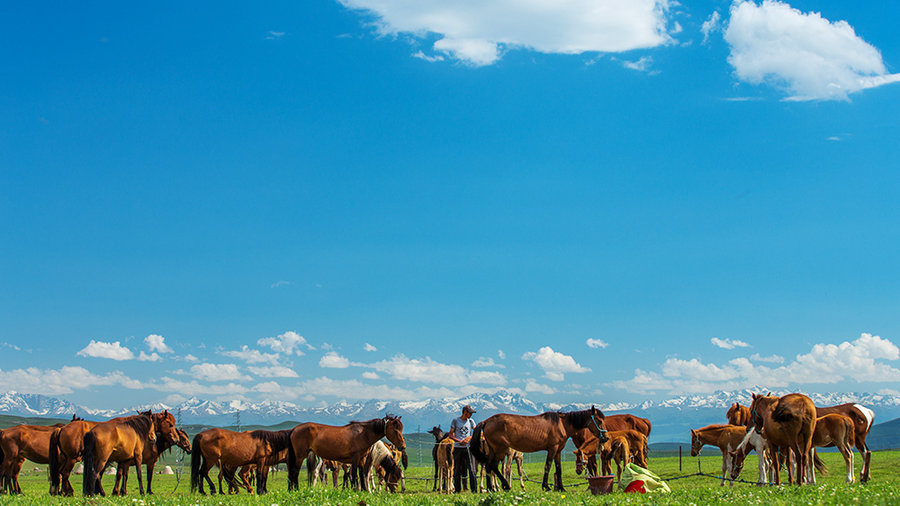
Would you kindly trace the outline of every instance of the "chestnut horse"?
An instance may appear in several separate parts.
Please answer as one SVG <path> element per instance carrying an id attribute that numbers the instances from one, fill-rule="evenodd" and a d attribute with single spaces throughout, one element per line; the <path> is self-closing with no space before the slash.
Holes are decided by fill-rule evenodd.
<path id="1" fill-rule="evenodd" d="M 746 426 L 750 426 L 750 408 L 734 402 L 727 412 L 726 415 L 729 424 L 733 425 Z"/>
<path id="2" fill-rule="evenodd" d="M 0 432 L 0 492 L 7 491 L 11 494 L 21 494 L 21 489 L 18 482 L 18 476 L 26 459 L 36 463 L 43 464 L 49 463 L 49 453 L 50 437 L 55 430 L 66 425 L 65 423 L 59 423 L 51 426 L 35 425 L 20 425 L 11 427 Z M 73 421 L 78 419 L 73 414 Z"/>
<path id="3" fill-rule="evenodd" d="M 182 449 L 186 454 L 191 454 L 191 445 L 187 434 L 182 429 L 176 429 L 178 436 L 177 442 L 173 443 L 166 437 L 157 437 L 156 444 L 151 446 L 143 455 L 143 462 L 146 466 L 147 480 L 147 494 L 152 494 L 152 479 L 154 467 L 160 456 L 166 451 L 176 445 Z M 124 464 L 117 467 L 116 478 L 112 494 L 114 496 L 118 495 L 125 496 L 128 476 L 128 465 Z"/>
<path id="4" fill-rule="evenodd" d="M 298 488 L 299 470 L 309 451 L 313 451 L 319 458 L 351 463 L 351 483 L 363 490 L 368 489 L 360 464 L 365 454 L 375 442 L 385 437 L 401 450 L 403 468 L 407 466 L 406 444 L 403 435 L 403 425 L 400 417 L 387 415 L 383 418 L 378 418 L 363 422 L 355 421 L 343 426 L 335 426 L 309 422 L 298 425 L 292 430 L 291 439 L 293 458 L 288 459 L 288 489 L 293 490 Z"/>
<path id="5" fill-rule="evenodd" d="M 835 413 L 831 413 L 817 418 L 812 442 L 811 457 L 815 457 L 815 448 L 836 446 L 844 458 L 847 471 L 846 479 L 848 484 L 854 481 L 852 448 L 854 443 L 854 422 L 849 417 Z M 810 466 L 804 478 L 810 483 L 816 484 L 815 474 Z M 826 470 L 823 462 L 817 468 L 824 474 Z"/>
<path id="6" fill-rule="evenodd" d="M 101 423 L 107 423 L 125 420 L 130 417 L 118 417 L 105 422 L 101 422 L 78 420 L 71 422 L 53 433 L 50 440 L 49 471 L 51 484 L 50 495 L 60 495 L 72 496 L 74 491 L 69 478 L 76 464 L 82 457 L 84 435 Z M 175 428 L 176 422 L 175 418 L 168 410 L 158 413 L 148 411 L 138 414 L 146 414 L 153 417 L 157 431 L 166 437 L 162 438 L 170 442 L 178 442 L 179 436 Z"/>
<path id="7" fill-rule="evenodd" d="M 849 417 L 852 421 L 854 425 L 854 443 L 860 454 L 863 459 L 863 464 L 860 476 L 860 481 L 864 483 L 870 479 L 870 463 L 871 453 L 866 444 L 866 437 L 871 428 L 874 421 L 874 412 L 870 409 L 857 403 L 847 403 L 828 407 L 816 407 L 816 416 L 821 417 L 828 414 L 835 413 Z"/>
<path id="8" fill-rule="evenodd" d="M 695 430 L 691 429 L 691 457 L 698 456 L 703 446 L 708 445 L 716 446 L 721 450 L 723 459 L 722 466 L 722 480 L 720 485 L 724 487 L 728 472 L 731 468 L 733 453 L 739 446 L 747 433 L 748 428 L 744 426 L 724 424 L 714 424 Z M 729 485 L 734 486 L 734 478 L 732 478 Z"/>
<path id="9" fill-rule="evenodd" d="M 554 490 L 563 491 L 560 455 L 568 439 L 585 427 L 589 427 L 593 435 L 599 439 L 601 443 L 608 439 L 604 427 L 604 414 L 594 406 L 587 410 L 571 412 L 551 412 L 530 416 L 510 414 L 501 414 L 493 415 L 477 425 L 471 439 L 480 442 L 483 434 L 484 440 L 481 444 L 469 445 L 474 458 L 485 464 L 485 471 L 488 475 L 488 488 L 491 488 L 491 473 L 499 479 L 504 490 L 510 490 L 509 484 L 498 467 L 499 463 L 508 453 L 509 447 L 524 452 L 547 451 L 542 486 L 544 490 L 549 490 L 548 480 L 551 463 L 555 463 Z"/>
<path id="10" fill-rule="evenodd" d="M 191 456 L 191 490 L 205 495 L 203 484 L 204 478 L 209 485 L 212 494 L 217 493 L 208 471 L 217 464 L 229 483 L 239 487 L 234 478 L 234 471 L 247 464 L 256 464 L 256 485 L 258 494 L 265 494 L 267 490 L 267 479 L 269 467 L 279 461 L 279 453 L 290 448 L 290 429 L 279 431 L 260 430 L 240 432 L 236 432 L 225 429 L 215 428 L 198 433 L 194 438 Z M 220 484 L 219 494 L 225 493 Z"/>
<path id="11" fill-rule="evenodd" d="M 83 486 L 83 496 L 92 496 L 98 493 L 105 496 L 100 479 L 109 462 L 117 462 L 121 465 L 137 465 L 138 484 L 140 495 L 144 493 L 141 469 L 144 453 L 150 450 L 150 446 L 156 444 L 157 436 L 153 417 L 148 413 L 126 417 L 120 420 L 104 422 L 97 425 L 84 436 L 82 456 L 84 465 Z"/>
<path id="12" fill-rule="evenodd" d="M 605 419 L 604 427 L 609 431 L 617 431 L 634 430 L 642 433 L 645 437 L 649 437 L 651 430 L 651 424 L 649 420 L 629 414 L 608 415 Z M 576 448 L 581 448 L 583 452 L 582 458 L 586 459 L 586 464 L 590 476 L 596 476 L 598 467 L 596 454 L 600 447 L 599 443 L 589 444 L 594 437 L 588 428 L 585 428 L 573 435 L 572 440 Z M 593 453 L 588 449 L 594 448 Z"/>
<path id="13" fill-rule="evenodd" d="M 592 436 L 573 451 L 576 458 L 576 474 L 581 474 L 586 466 L 590 476 L 597 476 L 596 454 L 601 454 L 602 466 L 600 472 L 604 474 L 611 474 L 610 460 L 612 455 L 612 441 L 617 440 L 625 440 L 630 453 L 627 462 L 634 462 L 641 467 L 648 468 L 647 454 L 648 450 L 647 436 L 636 430 L 626 430 L 622 431 L 608 431 L 609 440 L 601 445 L 598 439 Z"/>
<path id="14" fill-rule="evenodd" d="M 780 485 L 780 458 L 775 448 L 781 448 L 794 453 L 797 459 L 797 484 L 801 485 L 807 466 L 811 464 L 808 458 L 816 423 L 816 408 L 810 398 L 797 392 L 782 397 L 768 396 L 753 394 L 751 406 L 751 425 L 763 434 L 768 443 L 775 471 L 775 484 Z M 791 467 L 787 466 L 789 483 L 792 483 Z"/>

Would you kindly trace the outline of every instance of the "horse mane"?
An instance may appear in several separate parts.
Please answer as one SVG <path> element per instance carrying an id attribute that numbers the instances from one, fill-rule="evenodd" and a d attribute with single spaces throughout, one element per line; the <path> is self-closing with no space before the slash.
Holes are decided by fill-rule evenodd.
<path id="1" fill-rule="evenodd" d="M 374 430 L 382 432 L 385 430 L 387 422 L 398 419 L 398 417 L 392 414 L 387 414 L 382 418 L 376 418 L 366 421 L 352 421 L 347 424 L 347 426 L 354 424 L 358 424 L 367 425 L 371 426 Z"/>
<path id="2" fill-rule="evenodd" d="M 290 436 L 293 429 L 279 430 L 281 431 L 255 430 L 250 432 L 250 436 L 255 439 L 261 440 L 272 446 L 273 453 L 285 449 L 291 445 Z"/>
<path id="3" fill-rule="evenodd" d="M 141 435 L 149 437 L 152 424 L 150 416 L 143 413 L 142 414 L 130 416 L 123 420 L 122 423 L 131 427 Z M 158 439 L 164 439 L 163 437 Z"/>
<path id="4" fill-rule="evenodd" d="M 568 421 L 577 429 L 581 429 L 587 426 L 592 421 L 592 410 L 588 409 L 587 410 L 575 411 L 560 414 L 565 416 Z"/>

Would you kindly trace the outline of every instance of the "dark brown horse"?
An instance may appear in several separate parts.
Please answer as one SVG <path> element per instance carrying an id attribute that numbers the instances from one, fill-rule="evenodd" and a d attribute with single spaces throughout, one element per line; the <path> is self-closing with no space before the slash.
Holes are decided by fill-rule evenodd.
<path id="1" fill-rule="evenodd" d="M 549 490 L 548 480 L 551 463 L 555 463 L 555 490 L 563 491 L 560 456 L 561 452 L 569 438 L 587 426 L 602 444 L 608 439 L 604 427 L 604 414 L 593 406 L 587 410 L 571 412 L 548 412 L 538 415 L 529 416 L 510 414 L 498 414 L 490 417 L 477 425 L 471 439 L 482 444 L 470 444 L 470 449 L 474 457 L 484 464 L 488 478 L 488 488 L 491 488 L 491 473 L 498 478 L 504 490 L 510 490 L 509 484 L 499 469 L 499 463 L 508 453 L 509 447 L 524 452 L 547 451 L 542 486 L 545 490 Z"/>
<path id="2" fill-rule="evenodd" d="M 586 459 L 584 463 L 587 466 L 590 477 L 597 475 L 598 466 L 597 463 L 597 451 L 599 451 L 600 445 L 599 441 L 590 442 L 596 438 L 591 432 L 589 428 L 584 428 L 571 437 L 576 449 L 583 449 L 588 451 L 582 451 L 581 458 Z M 610 415 L 605 417 L 604 428 L 608 431 L 619 431 L 634 430 L 641 433 L 646 437 L 649 437 L 651 430 L 651 424 L 649 420 L 644 418 L 629 414 Z M 593 453 L 589 450 L 594 447 Z"/>
<path id="3" fill-rule="evenodd" d="M 310 450 L 320 458 L 342 462 L 351 462 L 351 480 L 355 486 L 365 490 L 369 490 L 360 464 L 365 454 L 374 443 L 385 437 L 401 450 L 403 468 L 407 466 L 406 444 L 403 435 L 403 425 L 399 416 L 388 415 L 384 417 L 362 422 L 356 421 L 343 426 L 336 426 L 314 423 L 303 423 L 294 428 L 291 435 L 293 458 L 289 458 L 288 467 L 289 491 L 298 488 L 299 469 Z"/>
<path id="4" fill-rule="evenodd" d="M 173 444 L 167 437 L 157 437 L 156 444 L 150 447 L 143 455 L 143 462 L 146 466 L 147 480 L 147 494 L 152 494 L 152 478 L 155 465 L 161 455 L 166 451 L 176 445 L 189 455 L 191 452 L 191 445 L 187 433 L 180 429 L 176 429 L 178 436 L 178 441 Z M 118 466 L 116 474 L 116 479 L 112 494 L 114 496 L 118 495 L 125 496 L 128 476 L 128 464 Z"/>
<path id="5" fill-rule="evenodd" d="M 34 425 L 19 425 L 0 431 L 0 493 L 5 491 L 11 494 L 21 494 L 21 489 L 18 482 L 18 476 L 26 459 L 39 464 L 47 464 L 49 460 L 49 450 L 50 438 L 54 430 L 64 426 L 64 422 L 50 426 Z M 73 415 L 73 420 L 77 419 Z"/>
<path id="6" fill-rule="evenodd" d="M 256 485 L 258 494 L 265 494 L 267 489 L 268 468 L 279 460 L 279 452 L 285 450 L 290 451 L 290 442 L 291 430 L 273 431 L 261 430 L 238 432 L 216 428 L 201 432 L 194 437 L 191 455 L 191 490 L 205 494 L 203 486 L 204 480 L 208 483 L 212 494 L 217 492 L 209 474 L 211 468 L 218 465 L 230 485 L 239 486 L 234 477 L 234 471 L 245 465 L 256 464 Z M 220 485 L 219 494 L 226 493 Z"/>
<path id="7" fill-rule="evenodd" d="M 853 421 L 854 427 L 854 442 L 863 460 L 863 464 L 860 476 L 860 481 L 864 483 L 870 479 L 870 463 L 871 453 L 866 444 L 866 437 L 874 422 L 874 412 L 870 409 L 857 403 L 847 403 L 829 407 L 816 408 L 817 417 L 821 417 L 825 415 L 834 413 L 848 417 Z"/>
<path id="8" fill-rule="evenodd" d="M 750 426 L 750 408 L 737 403 L 733 403 L 726 413 L 727 420 L 729 425 Z"/>
<path id="9" fill-rule="evenodd" d="M 141 467 L 143 456 L 157 440 L 154 417 L 148 412 L 98 424 L 84 436 L 82 458 L 84 465 L 83 496 L 105 495 L 101 482 L 102 473 L 112 461 L 121 465 L 136 465 L 140 495 L 144 493 Z"/>
<path id="10" fill-rule="evenodd" d="M 432 449 L 432 455 L 434 463 L 434 468 L 433 485 L 432 492 L 437 491 L 438 483 L 439 462 L 438 453 L 440 442 L 445 438 L 446 434 L 439 425 L 432 428 L 428 433 L 432 435 L 435 439 L 435 444 Z M 451 452 L 452 450 L 452 444 L 451 446 Z"/>
<path id="11" fill-rule="evenodd" d="M 776 449 L 781 448 L 793 453 L 797 460 L 797 484 L 801 486 L 807 466 L 812 464 L 808 459 L 817 418 L 814 404 L 806 395 L 794 393 L 779 397 L 753 394 L 753 400 L 751 406 L 751 422 L 753 427 L 763 434 L 769 445 L 775 471 L 775 485 L 780 484 L 780 474 L 776 471 L 780 468 L 779 456 Z M 789 482 L 792 482 L 791 466 L 787 466 Z"/>
<path id="12" fill-rule="evenodd" d="M 69 478 L 75 466 L 82 459 L 83 443 L 84 435 L 101 423 L 105 423 L 121 421 L 131 417 L 118 417 L 105 422 L 86 421 L 82 420 L 73 421 L 52 434 L 50 441 L 49 470 L 51 484 L 50 495 L 57 495 L 72 496 L 74 491 Z M 146 414 L 153 417 L 157 432 L 163 435 L 163 439 L 169 442 L 178 442 L 179 436 L 175 429 L 176 422 L 174 416 L 167 411 L 156 413 L 148 411 L 138 414 Z"/>

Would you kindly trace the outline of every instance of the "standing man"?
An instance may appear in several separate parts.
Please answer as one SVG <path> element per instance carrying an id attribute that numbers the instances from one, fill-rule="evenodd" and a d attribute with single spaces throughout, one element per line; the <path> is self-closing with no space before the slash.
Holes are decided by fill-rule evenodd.
<path id="1" fill-rule="evenodd" d="M 468 473 L 469 479 L 469 489 L 474 493 L 478 492 L 477 484 L 477 473 L 474 458 L 469 449 L 470 442 L 476 423 L 470 418 L 476 411 L 468 404 L 463 406 L 461 416 L 452 420 L 448 435 L 454 442 L 453 458 L 454 462 L 454 474 L 453 479 L 455 492 L 461 492 L 462 481 Z"/>

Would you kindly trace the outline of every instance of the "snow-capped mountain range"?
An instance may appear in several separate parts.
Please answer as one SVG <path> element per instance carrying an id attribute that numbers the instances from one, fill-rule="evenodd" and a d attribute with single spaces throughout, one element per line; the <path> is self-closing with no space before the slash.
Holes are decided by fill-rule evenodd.
<path id="1" fill-rule="evenodd" d="M 192 398 L 176 405 L 154 404 L 134 406 L 119 410 L 98 410 L 76 405 L 67 401 L 42 395 L 8 392 L 0 396 L 0 414 L 27 416 L 70 418 L 73 413 L 90 418 L 103 419 L 149 409 L 180 413 L 182 424 L 234 425 L 238 411 L 242 425 L 270 425 L 288 421 L 312 421 L 334 424 L 343 424 L 351 420 L 363 420 L 382 416 L 386 413 L 402 415 L 408 432 L 428 430 L 431 426 L 441 424 L 446 427 L 466 403 L 477 408 L 476 421 L 500 412 L 532 414 L 555 410 L 567 411 L 589 408 L 591 403 L 558 404 L 534 402 L 516 393 L 501 391 L 493 394 L 475 394 L 453 399 L 430 399 L 414 401 L 383 401 L 339 402 L 323 407 L 304 407 L 289 402 L 267 401 L 252 403 L 238 400 L 221 402 Z M 752 393 L 767 390 L 760 388 L 737 391 L 720 391 L 704 395 L 686 395 L 660 401 L 646 401 L 638 403 L 596 403 L 607 415 L 625 411 L 650 419 L 653 424 L 652 439 L 657 441 L 680 440 L 689 428 L 725 421 L 725 410 L 734 402 L 749 404 Z M 825 406 L 854 401 L 863 404 L 876 411 L 877 423 L 900 417 L 900 395 L 859 393 L 809 394 L 816 405 Z"/>

